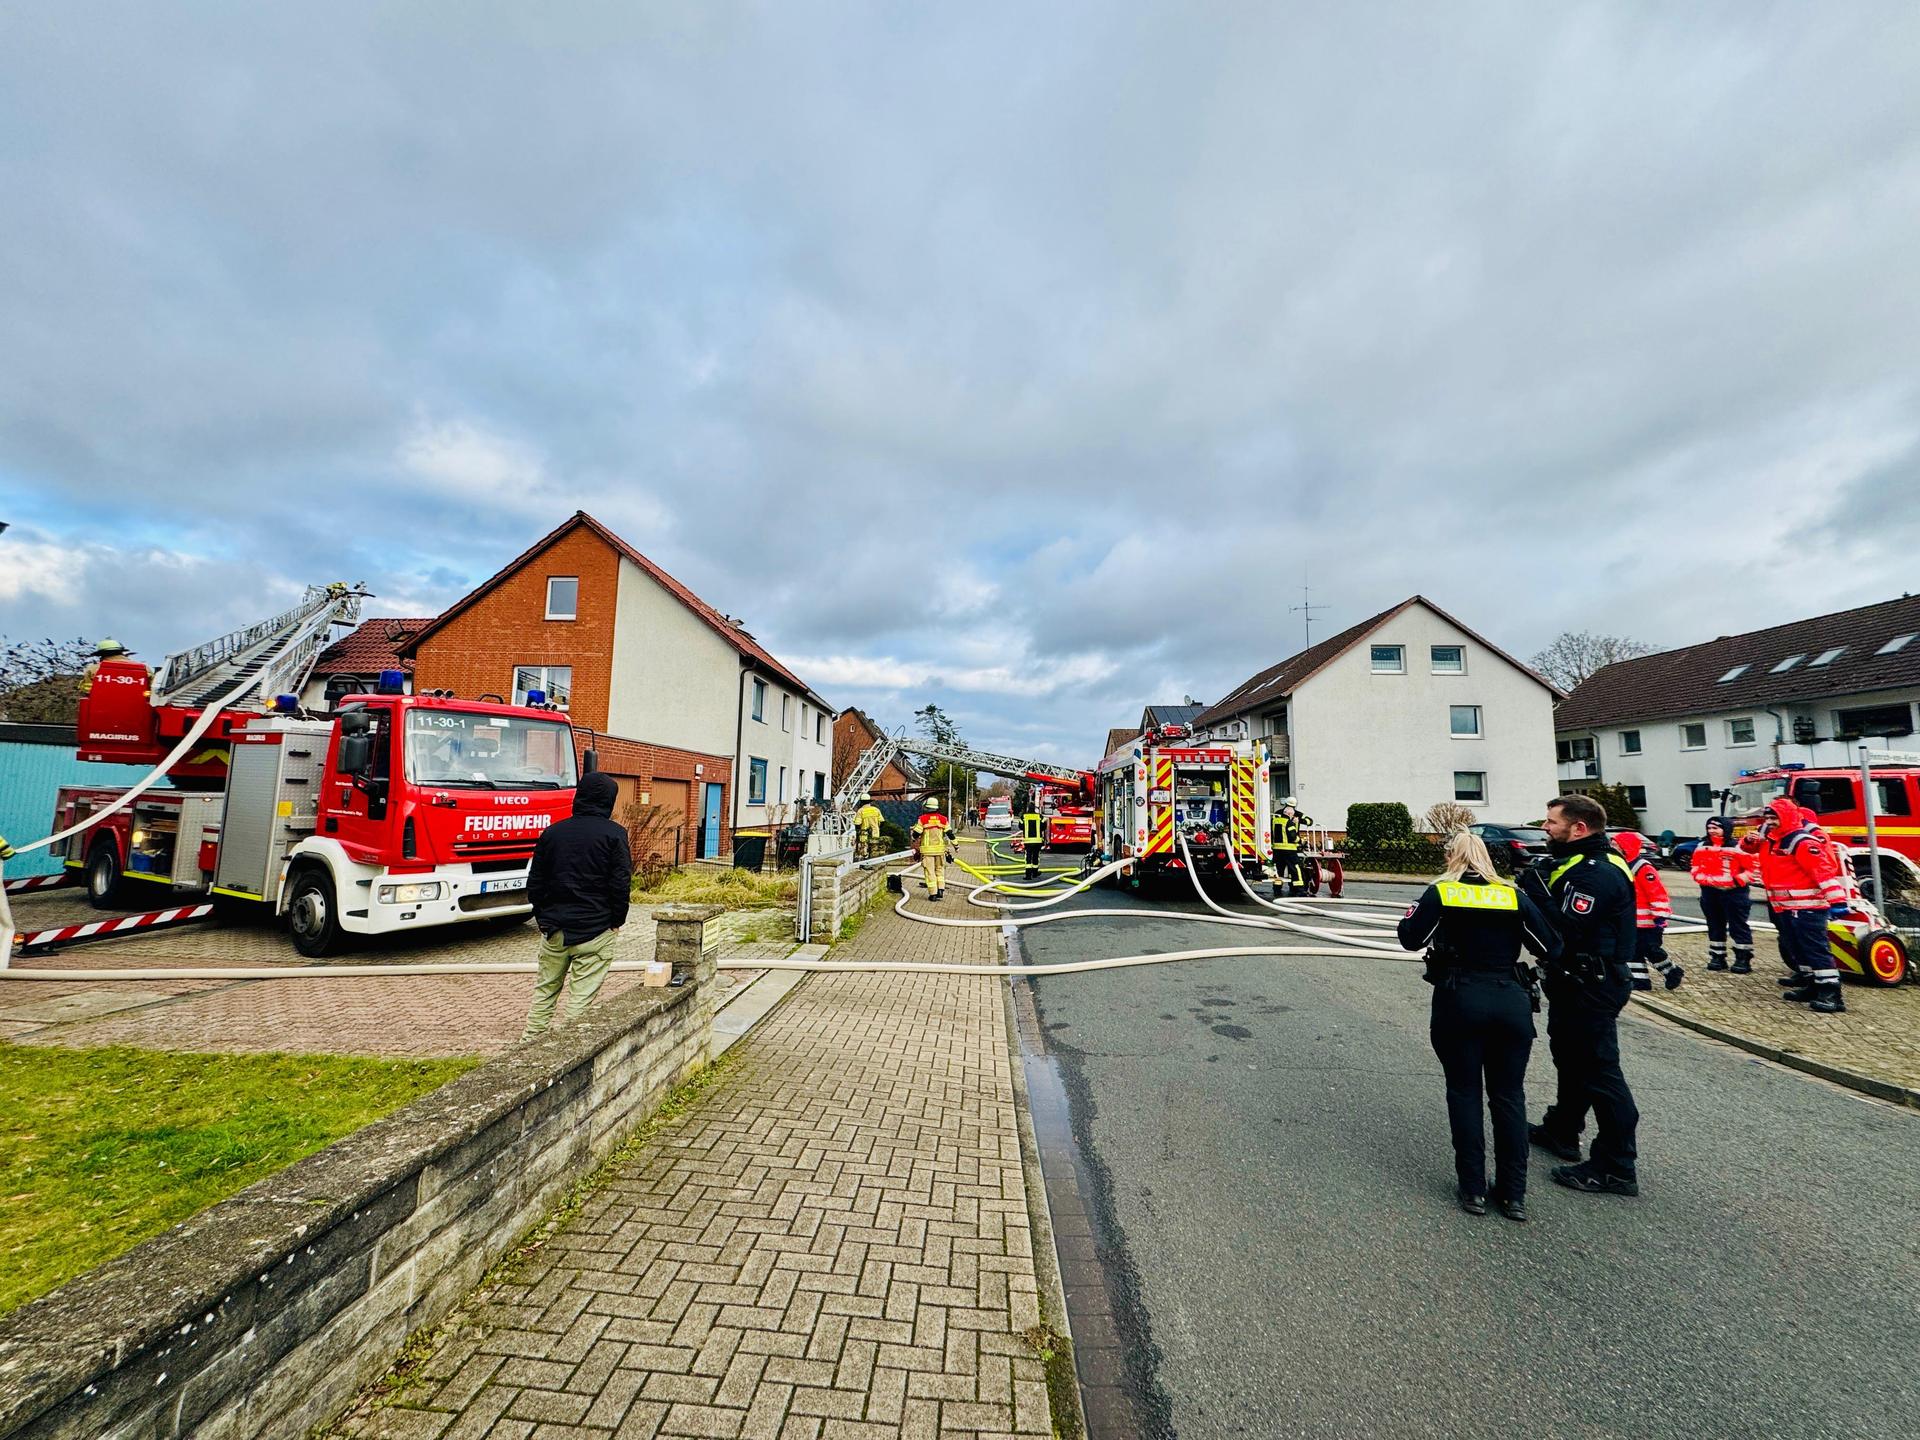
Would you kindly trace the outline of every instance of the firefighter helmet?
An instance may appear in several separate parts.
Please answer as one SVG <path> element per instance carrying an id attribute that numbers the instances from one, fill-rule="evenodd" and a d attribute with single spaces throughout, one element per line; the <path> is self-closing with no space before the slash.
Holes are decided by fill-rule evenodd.
<path id="1" fill-rule="evenodd" d="M 938 811 L 942 808 L 940 799 L 936 796 L 929 795 L 924 799 L 922 807 L 924 811 Z"/>
<path id="2" fill-rule="evenodd" d="M 134 653 L 115 639 L 108 637 L 99 641 L 93 652 L 94 659 L 104 660 L 124 658 Z"/>

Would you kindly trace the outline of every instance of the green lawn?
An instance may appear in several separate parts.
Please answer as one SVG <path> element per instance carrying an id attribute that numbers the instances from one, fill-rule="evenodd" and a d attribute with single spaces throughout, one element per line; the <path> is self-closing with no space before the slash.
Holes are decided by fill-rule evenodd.
<path id="1" fill-rule="evenodd" d="M 284 1054 L 202 1055 L 120 1048 L 82 1049 L 0 1045 L 0 1314 L 13 1309 L 311 1152 L 432 1090 L 477 1062 L 473 1059 L 402 1061 Z"/>

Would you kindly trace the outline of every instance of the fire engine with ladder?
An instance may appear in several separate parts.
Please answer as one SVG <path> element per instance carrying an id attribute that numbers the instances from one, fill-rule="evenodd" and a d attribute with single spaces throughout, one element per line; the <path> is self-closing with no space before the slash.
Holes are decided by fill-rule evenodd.
<path id="1" fill-rule="evenodd" d="M 1136 858 L 1126 883 L 1135 888 L 1160 873 L 1185 869 L 1175 837 L 1183 834 L 1196 871 L 1204 881 L 1229 871 L 1228 846 L 1249 880 L 1263 876 L 1272 856 L 1268 762 L 1226 749 L 1194 746 L 1181 726 L 1168 726 L 1148 733 L 1105 758 L 1096 772 L 901 736 L 882 738 L 862 754 L 836 794 L 834 811 L 821 822 L 831 830 L 851 837 L 851 811 L 891 761 L 904 754 L 1027 781 L 1052 789 L 1055 815 L 1068 820 L 1084 815 L 1090 832 L 1084 840 L 1068 828 L 1069 843 L 1090 845 L 1090 863 Z M 1063 829 L 1049 823 L 1050 844 Z"/>
<path id="2" fill-rule="evenodd" d="M 206 918 L 218 905 L 284 919 L 296 950 L 312 958 L 337 952 L 353 937 L 530 914 L 525 883 L 534 843 L 545 827 L 570 814 L 577 774 L 573 727 L 537 690 L 520 706 L 493 695 L 465 701 L 445 692 L 405 694 L 402 674 L 388 671 L 373 693 L 346 694 L 325 717 L 303 712 L 296 699 L 334 625 L 355 623 L 364 591 L 338 585 L 310 587 L 301 603 L 279 615 L 171 656 L 155 669 L 125 657 L 100 661 L 81 700 L 76 733 L 79 759 L 152 766 L 151 788 L 62 787 L 55 803 L 53 852 L 64 860 L 64 875 L 6 882 L 8 891 L 41 888 L 52 877 L 82 883 L 96 909 L 123 911 L 149 895 L 165 908 L 22 934 L 14 942 L 19 951 L 113 937 Z"/>

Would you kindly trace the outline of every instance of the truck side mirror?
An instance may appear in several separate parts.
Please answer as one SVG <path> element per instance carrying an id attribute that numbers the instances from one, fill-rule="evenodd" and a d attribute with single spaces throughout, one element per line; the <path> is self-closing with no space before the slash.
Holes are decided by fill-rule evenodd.
<path id="1" fill-rule="evenodd" d="M 343 737 L 362 737 L 368 735 L 372 727 L 371 715 L 363 708 L 356 708 L 343 712 L 338 719 Z"/>
<path id="2" fill-rule="evenodd" d="M 592 773 L 598 770 L 597 750 L 589 749 L 584 752 L 582 766 L 583 773 Z"/>
<path id="3" fill-rule="evenodd" d="M 369 733 L 344 733 L 340 742 L 338 766 L 342 773 L 355 776 L 365 776 L 372 769 L 373 749 L 373 738 Z"/>

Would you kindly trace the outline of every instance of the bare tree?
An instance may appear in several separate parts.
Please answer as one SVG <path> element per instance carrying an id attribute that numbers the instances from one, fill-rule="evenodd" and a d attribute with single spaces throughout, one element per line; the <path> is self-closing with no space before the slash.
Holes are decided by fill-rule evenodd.
<path id="1" fill-rule="evenodd" d="M 1446 838 L 1456 831 L 1462 830 L 1474 823 L 1477 817 L 1471 809 L 1455 801 L 1441 801 L 1432 806 L 1424 815 L 1422 825 L 1425 832 Z"/>
<path id="2" fill-rule="evenodd" d="M 1593 634 L 1589 632 L 1564 632 L 1546 648 L 1532 657 L 1530 665 L 1561 690 L 1570 692 L 1601 668 L 1622 661 L 1655 653 L 1659 647 L 1649 643 L 1625 637 Z"/>
<path id="3" fill-rule="evenodd" d="M 57 641 L 49 638 L 30 641 L 8 642 L 0 638 L 0 718 L 19 723 L 72 724 L 76 720 L 82 674 L 95 647 L 84 639 Z"/>

